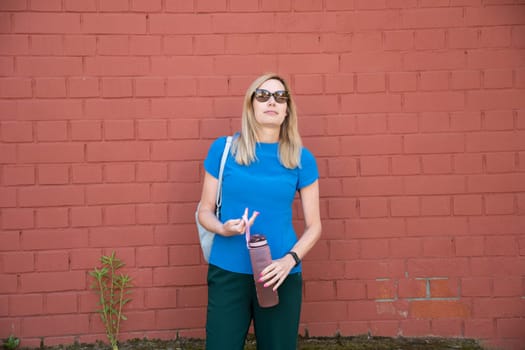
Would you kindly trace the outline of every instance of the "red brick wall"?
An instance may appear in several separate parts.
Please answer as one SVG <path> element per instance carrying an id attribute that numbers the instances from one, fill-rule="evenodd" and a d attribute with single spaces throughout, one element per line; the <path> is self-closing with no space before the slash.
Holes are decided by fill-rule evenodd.
<path id="1" fill-rule="evenodd" d="M 104 339 L 87 271 L 97 265 L 99 257 L 114 250 L 125 260 L 136 285 L 122 337 L 203 336 L 206 298 L 205 271 L 192 215 L 200 195 L 203 158 L 212 138 L 237 131 L 244 90 L 256 75 L 274 70 L 289 78 L 298 101 L 303 140 L 319 159 L 324 236 L 305 261 L 304 304 L 301 331 L 314 335 L 353 334 L 475 337 L 509 349 L 523 348 L 525 333 L 525 10 L 522 0 L 125 0 L 1 0 L 0 11 L 0 337 L 15 333 L 27 345 L 49 344 Z"/>

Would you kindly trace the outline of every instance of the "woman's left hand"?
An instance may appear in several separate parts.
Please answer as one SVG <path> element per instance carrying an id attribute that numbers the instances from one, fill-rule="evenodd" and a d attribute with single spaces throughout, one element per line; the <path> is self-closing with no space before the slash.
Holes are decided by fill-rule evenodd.
<path id="1" fill-rule="evenodd" d="M 279 259 L 275 260 L 262 271 L 259 281 L 264 283 L 264 285 L 267 289 L 273 286 L 272 290 L 276 291 L 282 283 L 283 283 L 290 272 L 295 265 L 295 261 L 291 255 L 287 254 Z"/>

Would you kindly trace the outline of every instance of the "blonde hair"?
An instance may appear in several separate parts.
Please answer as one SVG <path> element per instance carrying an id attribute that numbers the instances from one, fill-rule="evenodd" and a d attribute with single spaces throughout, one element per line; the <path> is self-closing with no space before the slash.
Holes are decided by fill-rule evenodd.
<path id="1" fill-rule="evenodd" d="M 248 165 L 256 160 L 255 149 L 257 141 L 257 130 L 260 126 L 256 120 L 253 108 L 253 97 L 255 90 L 261 86 L 264 82 L 274 79 L 280 81 L 284 86 L 285 90 L 289 92 L 289 98 L 287 102 L 286 117 L 281 125 L 279 139 L 279 159 L 282 165 L 287 168 L 292 169 L 300 167 L 300 162 L 302 143 L 298 128 L 298 123 L 295 103 L 285 80 L 276 74 L 271 73 L 260 76 L 254 81 L 247 90 L 244 99 L 240 135 L 233 140 L 232 147 L 232 153 L 235 157 L 236 163 L 244 165 Z"/>

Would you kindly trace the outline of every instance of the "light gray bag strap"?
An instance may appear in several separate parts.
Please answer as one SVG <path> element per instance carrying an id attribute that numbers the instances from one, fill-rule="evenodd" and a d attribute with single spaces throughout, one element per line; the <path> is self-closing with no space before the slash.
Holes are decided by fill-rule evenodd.
<path id="1" fill-rule="evenodd" d="M 232 140 L 232 136 L 228 136 L 226 140 L 225 148 L 224 149 L 221 160 L 219 173 L 217 190 L 216 199 L 216 215 L 219 219 L 220 215 L 220 208 L 222 204 L 222 181 L 225 164 L 228 156 L 229 151 L 231 147 Z"/>

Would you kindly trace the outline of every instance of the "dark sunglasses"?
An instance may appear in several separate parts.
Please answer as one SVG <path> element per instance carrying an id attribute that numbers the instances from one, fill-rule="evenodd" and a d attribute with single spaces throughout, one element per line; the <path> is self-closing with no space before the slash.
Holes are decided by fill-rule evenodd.
<path id="1" fill-rule="evenodd" d="M 272 95 L 277 103 L 286 103 L 289 99 L 289 95 L 287 91 L 283 90 L 276 91 L 272 93 L 267 90 L 263 89 L 256 89 L 254 93 L 254 98 L 259 102 L 267 102 L 270 98 Z"/>

